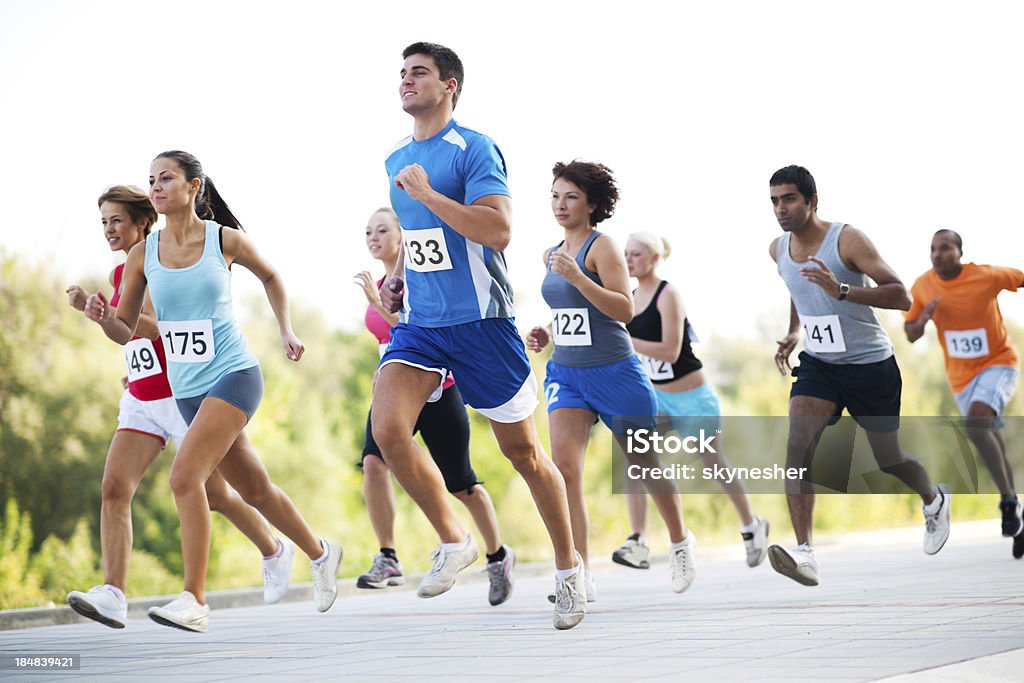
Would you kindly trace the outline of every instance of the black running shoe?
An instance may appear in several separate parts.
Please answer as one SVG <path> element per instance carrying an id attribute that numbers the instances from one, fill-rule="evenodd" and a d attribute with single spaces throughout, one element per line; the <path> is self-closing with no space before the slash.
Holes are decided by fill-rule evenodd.
<path id="1" fill-rule="evenodd" d="M 1002 535 L 1005 537 L 1012 537 L 1016 538 L 1024 529 L 1024 520 L 1022 520 L 1022 505 L 1018 499 L 1016 497 L 1004 499 L 999 505 L 1002 518 Z"/>

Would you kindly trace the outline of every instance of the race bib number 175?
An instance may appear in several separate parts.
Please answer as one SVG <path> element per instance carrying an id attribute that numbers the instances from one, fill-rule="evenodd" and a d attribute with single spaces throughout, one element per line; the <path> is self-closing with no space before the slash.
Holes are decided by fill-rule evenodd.
<path id="1" fill-rule="evenodd" d="M 211 319 L 186 321 L 157 321 L 168 361 L 180 363 L 196 363 L 207 362 L 213 359 L 215 353 Z"/>

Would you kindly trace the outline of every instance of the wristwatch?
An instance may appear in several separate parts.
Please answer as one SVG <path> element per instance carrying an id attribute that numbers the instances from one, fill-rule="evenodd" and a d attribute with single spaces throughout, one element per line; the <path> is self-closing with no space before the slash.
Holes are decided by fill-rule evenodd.
<path id="1" fill-rule="evenodd" d="M 839 293 L 837 299 L 841 301 L 847 298 L 851 290 L 851 286 L 846 283 L 839 283 Z"/>

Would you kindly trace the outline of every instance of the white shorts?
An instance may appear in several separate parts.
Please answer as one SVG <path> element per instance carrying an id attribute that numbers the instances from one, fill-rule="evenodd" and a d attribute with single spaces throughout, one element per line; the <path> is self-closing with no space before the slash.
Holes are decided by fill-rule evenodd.
<path id="1" fill-rule="evenodd" d="M 125 389 L 120 402 L 117 431 L 130 431 L 149 435 L 161 440 L 165 447 L 170 438 L 179 447 L 187 430 L 187 426 L 179 411 L 175 400 L 171 397 L 150 401 L 141 401 Z"/>
<path id="2" fill-rule="evenodd" d="M 974 377 L 964 390 L 956 394 L 955 398 L 962 415 L 967 415 L 970 405 L 976 401 L 990 407 L 998 417 L 1002 415 L 1007 404 L 1013 396 L 1021 373 L 1018 368 L 1006 366 L 992 366 L 984 370 Z"/>

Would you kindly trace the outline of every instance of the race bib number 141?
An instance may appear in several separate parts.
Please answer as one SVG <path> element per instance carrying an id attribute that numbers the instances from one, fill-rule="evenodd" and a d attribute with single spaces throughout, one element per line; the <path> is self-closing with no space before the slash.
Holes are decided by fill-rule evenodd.
<path id="1" fill-rule="evenodd" d="M 839 353 L 847 351 L 838 315 L 827 315 L 825 316 L 800 316 L 800 321 L 805 333 L 805 345 L 808 350 L 820 353 Z"/>

